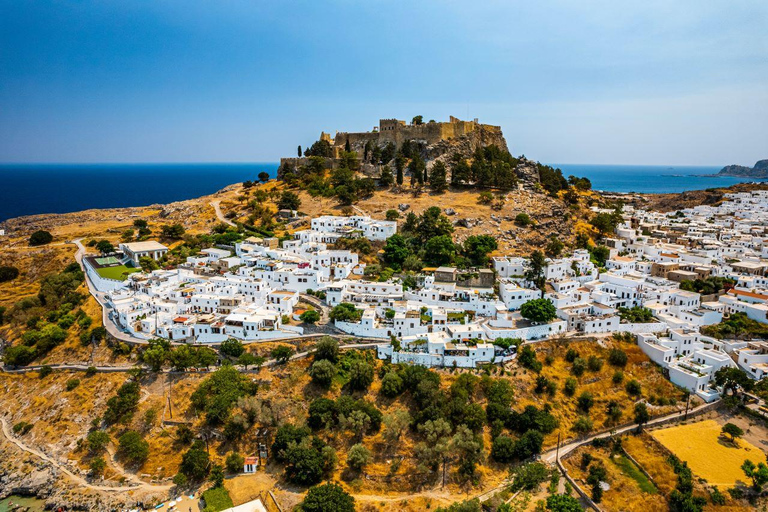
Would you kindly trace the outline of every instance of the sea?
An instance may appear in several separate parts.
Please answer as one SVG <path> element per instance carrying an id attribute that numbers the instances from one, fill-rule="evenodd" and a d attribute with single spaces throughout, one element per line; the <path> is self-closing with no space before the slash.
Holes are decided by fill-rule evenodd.
<path id="1" fill-rule="evenodd" d="M 213 193 L 232 183 L 258 179 L 258 173 L 267 172 L 272 178 L 277 174 L 278 162 L 266 163 L 186 164 L 0 164 L 0 222 L 23 215 L 72 212 L 86 209 L 137 206 L 168 203 Z M 589 178 L 595 190 L 619 192 L 666 193 L 726 186 L 755 179 L 715 176 L 721 166 L 671 166 L 550 164 L 561 169 L 566 177 L 572 175 Z"/>

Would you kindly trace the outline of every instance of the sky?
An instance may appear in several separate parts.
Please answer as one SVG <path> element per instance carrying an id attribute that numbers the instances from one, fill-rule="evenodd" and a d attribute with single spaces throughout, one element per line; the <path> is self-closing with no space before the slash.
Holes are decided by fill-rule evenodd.
<path id="1" fill-rule="evenodd" d="M 326 1 L 36 1 L 0 0 L 0 162 L 106 163 L 111 162 L 266 162 L 292 155 L 324 132 L 370 130 L 382 118 L 447 120 L 450 115 L 502 126 L 511 152 L 548 163 L 691 165 L 751 164 L 768 156 L 768 1 L 762 0 L 590 1 Z"/>

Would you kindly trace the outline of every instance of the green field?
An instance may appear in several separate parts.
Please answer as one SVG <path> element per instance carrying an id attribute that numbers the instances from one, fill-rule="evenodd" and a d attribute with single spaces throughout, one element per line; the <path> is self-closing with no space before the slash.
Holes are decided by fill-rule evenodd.
<path id="1" fill-rule="evenodd" d="M 121 281 L 126 279 L 128 275 L 135 272 L 138 272 L 142 269 L 135 268 L 131 268 L 124 265 L 121 265 L 113 267 L 108 267 L 100 268 L 96 270 L 99 275 L 104 278 L 112 279 Z"/>
<path id="2" fill-rule="evenodd" d="M 657 494 L 658 491 L 654 484 L 647 478 L 633 462 L 623 455 L 612 458 L 612 460 L 621 470 L 625 475 L 636 481 L 642 491 L 649 494 Z"/>
<path id="3" fill-rule="evenodd" d="M 206 505 L 205 510 L 208 511 L 208 510 L 216 512 L 221 511 L 234 506 L 233 502 L 227 490 L 223 487 L 213 488 L 208 490 L 203 493 L 202 497 Z"/>

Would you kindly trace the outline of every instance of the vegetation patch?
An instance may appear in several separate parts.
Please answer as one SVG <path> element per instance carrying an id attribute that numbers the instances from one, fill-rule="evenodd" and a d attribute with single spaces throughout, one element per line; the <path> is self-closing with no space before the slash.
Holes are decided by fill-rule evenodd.
<path id="1" fill-rule="evenodd" d="M 630 459 L 623 455 L 619 455 L 612 458 L 612 460 L 621 470 L 625 475 L 636 481 L 642 491 L 649 494 L 657 494 L 658 490 L 656 487 Z"/>
<path id="2" fill-rule="evenodd" d="M 226 488 L 222 487 L 216 487 L 203 492 L 202 497 L 205 503 L 205 512 L 216 512 L 232 508 L 234 504 Z"/>

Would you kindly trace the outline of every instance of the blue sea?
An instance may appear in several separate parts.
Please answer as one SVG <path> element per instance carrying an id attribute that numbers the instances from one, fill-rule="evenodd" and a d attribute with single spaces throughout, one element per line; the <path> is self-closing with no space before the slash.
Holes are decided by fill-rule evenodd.
<path id="1" fill-rule="evenodd" d="M 247 164 L 0 164 L 0 221 L 19 216 L 44 213 L 63 213 L 93 208 L 140 206 L 188 199 L 212 193 L 230 184 L 255 179 L 264 170 L 272 176 L 276 175 L 278 163 L 254 163 Z M 594 189 L 603 191 L 660 193 L 702 189 L 755 180 L 715 176 L 720 167 L 692 167 L 567 164 L 552 164 L 562 169 L 565 175 L 587 176 L 591 181 Z"/>
<path id="2" fill-rule="evenodd" d="M 258 180 L 258 174 L 264 171 L 275 177 L 279 163 L 253 163 L 249 164 L 28 164 L 21 165 L 0 164 L 0 221 L 24 215 L 48 213 L 64 213 L 94 208 L 141 206 L 189 199 L 213 193 L 231 184 L 248 180 Z"/>

